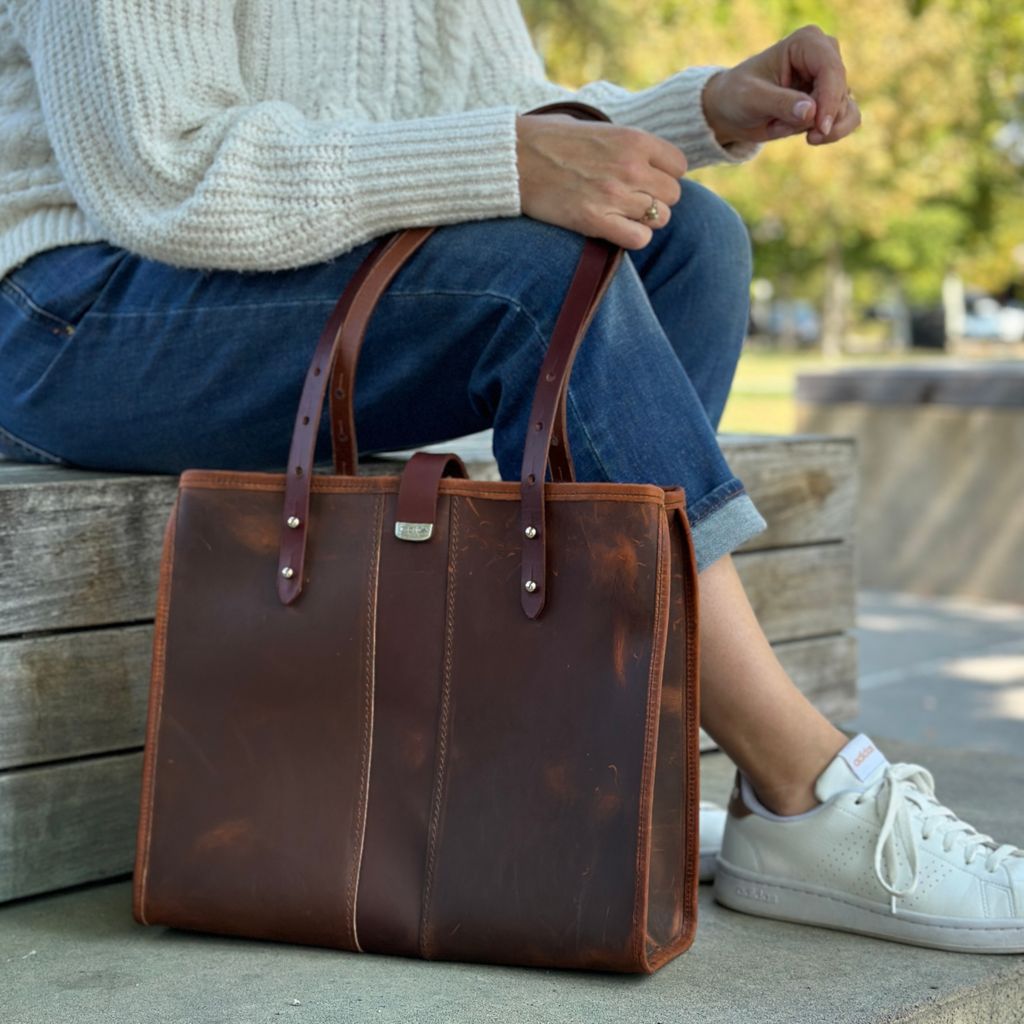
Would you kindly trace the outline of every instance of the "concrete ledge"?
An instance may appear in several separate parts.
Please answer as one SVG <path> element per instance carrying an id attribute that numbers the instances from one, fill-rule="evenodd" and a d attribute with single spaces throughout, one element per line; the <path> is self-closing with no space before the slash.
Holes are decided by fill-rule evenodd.
<path id="1" fill-rule="evenodd" d="M 864 367 L 845 367 L 840 369 L 800 374 L 797 379 L 796 397 L 799 402 L 828 404 L 854 402 L 876 405 L 909 405 L 932 404 L 989 408 L 1002 407 L 1018 409 L 1024 407 L 1024 361 L 979 361 L 945 359 L 940 362 Z"/>
<path id="2" fill-rule="evenodd" d="M 4 1024 L 45 1024 L 72 1019 L 78 1024 L 165 1024 L 169 1021 L 225 1024 L 288 1021 L 317 1024 L 373 1021 L 388 1024 L 515 1022 L 519 1024 L 748 1024 L 969 1024 L 1019 1024 L 1024 1017 L 1024 958 L 949 954 L 735 914 L 712 904 L 707 887 L 702 895 L 700 932 L 692 950 L 650 979 L 422 962 L 198 936 L 133 925 L 128 883 L 119 882 L 21 902 L 0 910 L 0 1003 Z M 885 742 L 891 759 L 923 761 L 937 776 L 940 797 L 980 827 L 1009 840 L 1024 841 L 1024 760 L 965 752 L 933 751 Z M 730 786 L 731 767 L 721 754 L 703 757 L 705 795 L 722 799 Z"/>

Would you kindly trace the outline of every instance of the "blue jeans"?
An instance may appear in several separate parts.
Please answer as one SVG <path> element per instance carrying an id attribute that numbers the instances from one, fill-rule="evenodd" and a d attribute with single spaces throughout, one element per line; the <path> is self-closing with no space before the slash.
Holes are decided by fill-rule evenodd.
<path id="1" fill-rule="evenodd" d="M 371 243 L 323 264 L 279 273 L 208 272 L 168 267 L 102 243 L 58 248 L 39 254 L 0 280 L 0 454 L 16 459 L 112 470 L 176 473 L 188 468 L 279 470 L 285 465 L 300 390 L 320 329 L 344 285 L 371 249 Z M 701 569 L 763 529 L 763 521 L 722 456 L 715 436 L 747 325 L 750 259 L 747 233 L 733 209 L 699 185 L 684 180 L 682 200 L 649 246 L 623 260 L 581 348 L 568 392 L 568 428 L 578 479 L 683 485 Z M 503 479 L 518 479 L 527 418 L 537 371 L 582 244 L 578 235 L 526 217 L 447 226 L 434 234 L 389 287 L 369 327 L 355 390 L 357 438 L 364 453 L 411 448 L 494 427 L 495 456 Z M 317 458 L 330 456 L 327 417 L 322 424 Z"/>

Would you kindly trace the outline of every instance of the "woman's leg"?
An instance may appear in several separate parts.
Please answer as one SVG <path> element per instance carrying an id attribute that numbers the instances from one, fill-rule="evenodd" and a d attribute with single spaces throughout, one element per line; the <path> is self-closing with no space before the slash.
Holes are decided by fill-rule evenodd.
<path id="1" fill-rule="evenodd" d="M 751 269 L 751 252 L 748 231 L 736 211 L 714 193 L 693 181 L 683 180 L 680 202 L 674 207 L 668 228 L 656 231 L 649 246 L 629 254 L 640 275 L 654 311 L 702 403 L 712 427 L 718 428 L 748 328 Z"/>
<path id="2" fill-rule="evenodd" d="M 780 664 L 757 621 L 730 556 L 724 555 L 701 573 L 702 725 L 751 781 L 764 803 L 780 814 L 798 814 L 815 805 L 813 783 L 846 740 L 799 691 Z M 709 422 L 717 428 L 726 402 L 748 325 L 751 262 L 748 232 L 736 212 L 715 194 L 691 181 L 684 181 L 682 195 L 667 229 L 655 232 L 652 245 L 631 254 L 658 319 L 700 399 Z"/>

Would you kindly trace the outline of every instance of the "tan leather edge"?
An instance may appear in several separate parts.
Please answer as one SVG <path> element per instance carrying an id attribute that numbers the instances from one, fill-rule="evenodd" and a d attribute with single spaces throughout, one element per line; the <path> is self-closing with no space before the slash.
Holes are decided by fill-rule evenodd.
<path id="1" fill-rule="evenodd" d="M 146 886 L 148 875 L 152 819 L 152 810 L 157 754 L 157 738 L 161 719 L 166 653 L 166 641 L 177 517 L 180 498 L 179 491 L 166 524 L 159 577 L 150 678 L 149 699 L 139 820 L 136 843 L 136 859 L 133 880 L 133 916 L 141 925 L 149 924 L 145 912 Z"/>
<path id="2" fill-rule="evenodd" d="M 685 835 L 697 835 L 699 827 L 700 773 L 699 724 L 699 684 L 688 688 L 685 695 L 687 722 L 685 738 L 688 742 L 684 758 L 685 783 L 688 818 L 684 825 L 684 848 L 687 852 L 683 878 L 689 880 L 689 887 L 684 893 L 684 910 L 678 937 L 656 949 L 647 959 L 645 969 L 651 974 L 674 957 L 690 948 L 696 936 L 699 880 L 699 844 L 685 842 Z M 685 562 L 683 566 L 684 606 L 693 610 L 687 617 L 685 636 L 687 648 L 686 665 L 686 679 L 699 680 L 699 594 L 695 555 L 689 525 L 683 508 L 677 506 L 675 519 L 683 533 Z"/>
<path id="3" fill-rule="evenodd" d="M 372 746 L 375 703 L 377 606 L 385 504 L 384 496 L 380 495 L 376 502 L 374 551 L 372 557 L 372 576 L 367 582 L 366 634 L 363 658 L 364 692 L 363 729 L 358 802 L 351 848 L 357 852 L 353 859 L 352 871 L 346 891 L 346 929 L 350 929 L 352 946 L 358 952 L 364 951 L 359 942 L 357 924 L 357 895 L 364 851 L 370 779 L 372 768 Z"/>
<path id="4" fill-rule="evenodd" d="M 437 723 L 436 753 L 422 892 L 418 941 L 419 953 L 424 959 L 431 959 L 434 944 L 431 926 L 431 907 L 433 895 L 433 882 L 438 846 L 443 830 L 444 807 L 447 784 L 446 778 L 448 747 L 451 724 L 452 694 L 452 670 L 454 662 L 454 629 L 455 588 L 458 575 L 459 529 L 458 501 L 450 501 L 449 506 L 448 546 L 444 650 L 439 713 Z"/>
<path id="5" fill-rule="evenodd" d="M 656 485 L 644 484 L 621 484 L 605 482 L 549 483 L 545 484 L 546 500 L 559 501 L 637 501 L 661 505 L 676 504 L 678 499 L 666 497 L 673 493 Z M 228 489 L 279 492 L 284 490 L 285 475 L 265 473 L 228 473 L 206 470 L 187 470 L 180 478 L 179 486 L 184 489 Z M 312 490 L 316 493 L 398 493 L 402 477 L 342 477 L 319 475 L 314 478 Z M 471 497 L 484 497 L 499 500 L 520 500 L 520 485 L 518 481 L 478 481 L 446 477 L 441 480 L 439 493 Z"/>
<path id="6" fill-rule="evenodd" d="M 661 703 L 666 651 L 669 636 L 668 629 L 672 557 L 667 514 L 659 519 L 655 617 L 652 630 L 652 652 L 648 681 L 648 697 L 644 755 L 641 779 L 641 798 L 639 811 L 636 859 L 636 886 L 632 926 L 632 960 L 642 973 L 652 973 L 648 958 L 647 921 L 649 910 L 649 892 L 656 756 L 660 729 Z"/>

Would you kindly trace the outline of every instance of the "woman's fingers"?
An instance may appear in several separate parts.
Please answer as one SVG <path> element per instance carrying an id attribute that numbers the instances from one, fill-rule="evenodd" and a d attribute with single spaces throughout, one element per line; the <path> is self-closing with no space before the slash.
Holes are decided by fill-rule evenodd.
<path id="1" fill-rule="evenodd" d="M 802 80 L 811 84 L 810 95 L 816 105 L 814 124 L 811 131 L 820 134 L 823 138 L 831 136 L 834 127 L 839 121 L 848 92 L 846 71 L 837 38 L 824 34 L 818 26 L 805 26 L 786 39 L 789 44 L 788 57 L 790 67 Z"/>
<path id="2" fill-rule="evenodd" d="M 644 192 L 637 192 L 634 201 L 631 205 L 631 211 L 625 214 L 653 229 L 664 227 L 671 218 L 671 206 L 656 197 Z"/>
<path id="3" fill-rule="evenodd" d="M 842 105 L 839 113 L 830 133 L 826 136 L 816 129 L 807 132 L 807 142 L 812 145 L 824 145 L 837 142 L 849 135 L 859 127 L 862 119 L 860 109 L 851 96 L 847 96 Z"/>
<path id="4" fill-rule="evenodd" d="M 686 170 L 686 158 L 677 147 L 649 133 L 637 129 L 610 124 L 576 122 L 545 116 L 522 116 L 517 120 L 518 138 L 517 153 L 522 213 L 591 236 L 602 237 L 631 250 L 648 245 L 653 231 L 669 222 L 671 205 L 679 201 L 681 190 L 679 178 Z"/>
<path id="5" fill-rule="evenodd" d="M 606 220 L 603 231 L 598 235 L 627 250 L 639 250 L 649 244 L 653 237 L 653 229 L 642 222 L 619 214 L 609 216 Z"/>

